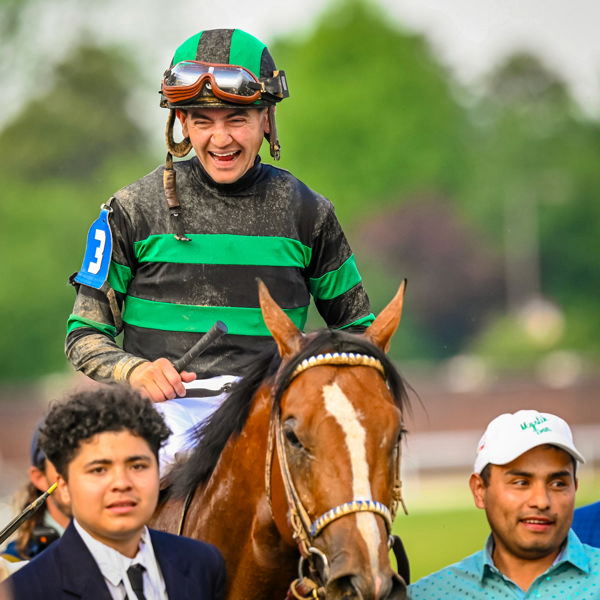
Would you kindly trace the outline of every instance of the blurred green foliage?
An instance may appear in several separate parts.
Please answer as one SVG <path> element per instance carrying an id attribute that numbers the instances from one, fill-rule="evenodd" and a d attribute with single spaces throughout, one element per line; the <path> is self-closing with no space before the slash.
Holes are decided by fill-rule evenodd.
<path id="1" fill-rule="evenodd" d="M 107 160 L 114 155 L 133 156 L 143 147 L 144 131 L 128 116 L 124 110 L 134 71 L 125 54 L 113 49 L 82 45 L 54 70 L 51 88 L 41 96 L 33 98 L 19 115 L 6 125 L 1 135 L 0 160 L 4 171 L 23 181 L 42 181 L 56 179 L 75 181 L 93 181 L 95 175 Z"/>
<path id="2" fill-rule="evenodd" d="M 438 62 L 424 38 L 407 31 L 366 0 L 343 0 L 332 4 L 310 30 L 269 43 L 278 66 L 287 72 L 291 95 L 276 111 L 283 156 L 280 164 L 332 200 L 357 256 L 376 313 L 388 302 L 405 276 L 409 281 L 403 323 L 390 351 L 395 359 L 435 362 L 461 352 L 479 352 L 504 369 L 531 368 L 544 353 L 567 349 L 583 353 L 592 362 L 599 358 L 597 297 L 600 292 L 600 278 L 595 251 L 600 221 L 599 123 L 580 113 L 563 82 L 536 57 L 519 53 L 493 71 L 478 91 L 462 89 Z M 31 378 L 68 368 L 62 352 L 65 324 L 74 296 L 66 278 L 80 266 L 87 229 L 110 194 L 154 168 L 164 157 L 164 149 L 150 146 L 144 111 L 131 112 L 132 92 L 147 87 L 148 106 L 156 102 L 156 89 L 122 49 L 103 47 L 89 40 L 71 49 L 63 62 L 44 74 L 44 81 L 0 132 L 0 252 L 0 307 L 5 321 L 0 343 L 0 380 Z M 518 311 L 533 299 L 542 298 L 559 311 L 565 326 L 549 345 L 533 347 Z M 26 37 L 17 35 L 23 3 L 7 3 L 4 14 L 14 26 L 9 38 L 16 56 Z M 23 51 L 32 56 L 30 39 Z"/>
<path id="3" fill-rule="evenodd" d="M 434 59 L 423 37 L 410 34 L 388 20 L 378 9 L 359 0 L 334 3 L 322 16 L 316 29 L 308 36 L 276 41 L 270 47 L 278 65 L 285 69 L 290 88 L 290 99 L 281 104 L 277 115 L 282 145 L 282 166 L 291 170 L 310 186 L 327 196 L 335 203 L 340 220 L 345 223 L 369 218 L 373 211 L 397 202 L 397 198 L 425 189 L 455 190 L 465 162 L 462 144 L 467 124 L 465 112 L 453 96 L 452 85 L 443 69 Z"/>
<path id="4" fill-rule="evenodd" d="M 124 110 L 130 87 L 137 79 L 133 67 L 119 50 L 84 44 L 74 50 L 56 69 L 47 90 L 24 105 L 23 109 L 0 133 L 0 184 L 2 191 L 0 210 L 0 281 L 0 307 L 3 317 L 3 330 L 0 339 L 0 378 L 7 380 L 32 378 L 68 368 L 62 347 L 66 330 L 66 320 L 74 299 L 74 289 L 68 285 L 68 276 L 80 267 L 88 228 L 99 213 L 99 206 L 117 189 L 125 185 L 153 167 L 156 161 L 147 156 L 145 142 L 146 132 Z"/>

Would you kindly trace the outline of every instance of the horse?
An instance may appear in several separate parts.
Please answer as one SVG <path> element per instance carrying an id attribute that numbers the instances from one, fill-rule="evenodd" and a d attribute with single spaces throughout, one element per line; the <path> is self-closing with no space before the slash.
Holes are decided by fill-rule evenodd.
<path id="1" fill-rule="evenodd" d="M 196 446 L 185 462 L 172 470 L 166 499 L 160 503 L 151 526 L 215 544 L 223 554 L 227 567 L 226 599 L 267 600 L 291 598 L 385 600 L 406 599 L 406 581 L 391 568 L 389 549 L 393 519 L 402 501 L 400 475 L 401 440 L 404 433 L 403 411 L 408 405 L 408 387 L 387 357 L 390 341 L 400 321 L 405 287 L 404 281 L 392 301 L 362 334 L 326 330 L 304 335 L 274 301 L 263 282 L 259 281 L 259 298 L 264 321 L 276 343 L 232 389 L 229 396 L 197 432 Z"/>

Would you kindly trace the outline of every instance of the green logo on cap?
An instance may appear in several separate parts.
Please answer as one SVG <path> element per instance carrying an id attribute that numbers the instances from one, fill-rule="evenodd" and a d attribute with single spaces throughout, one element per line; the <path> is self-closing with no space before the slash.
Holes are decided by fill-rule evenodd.
<path id="1" fill-rule="evenodd" d="M 548 420 L 542 416 L 538 416 L 534 421 L 528 422 L 523 422 L 521 425 L 521 430 L 532 429 L 538 435 L 542 433 L 551 431 L 550 427 L 539 427 Z"/>

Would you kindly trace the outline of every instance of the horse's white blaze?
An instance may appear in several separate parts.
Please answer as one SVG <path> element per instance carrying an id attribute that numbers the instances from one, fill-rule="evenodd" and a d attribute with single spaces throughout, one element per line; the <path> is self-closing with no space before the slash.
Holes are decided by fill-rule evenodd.
<path id="1" fill-rule="evenodd" d="M 360 423 L 356 410 L 338 385 L 334 384 L 323 387 L 323 393 L 326 411 L 334 417 L 344 433 L 348 453 L 350 457 L 352 481 L 353 500 L 372 500 L 372 496 L 369 477 L 369 467 L 366 454 L 366 434 L 364 428 Z M 381 541 L 375 515 L 369 512 L 356 514 L 358 528 L 368 548 L 372 573 L 376 574 L 378 570 L 377 552 Z"/>

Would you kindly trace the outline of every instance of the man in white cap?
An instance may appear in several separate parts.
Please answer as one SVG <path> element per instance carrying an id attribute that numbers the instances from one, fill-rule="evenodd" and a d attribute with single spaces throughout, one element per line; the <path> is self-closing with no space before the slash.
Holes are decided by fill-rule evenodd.
<path id="1" fill-rule="evenodd" d="M 567 598 L 589 600 L 600 598 L 600 550 L 581 543 L 571 528 L 577 486 L 576 465 L 585 460 L 575 446 L 570 428 L 564 420 L 554 415 L 533 410 L 523 410 L 512 414 L 503 414 L 491 421 L 479 443 L 473 472 L 469 482 L 476 506 L 485 511 L 492 532 L 483 550 L 412 584 L 409 588 L 409 597 L 413 600 L 445 598 L 466 599 L 490 599 Z"/>

